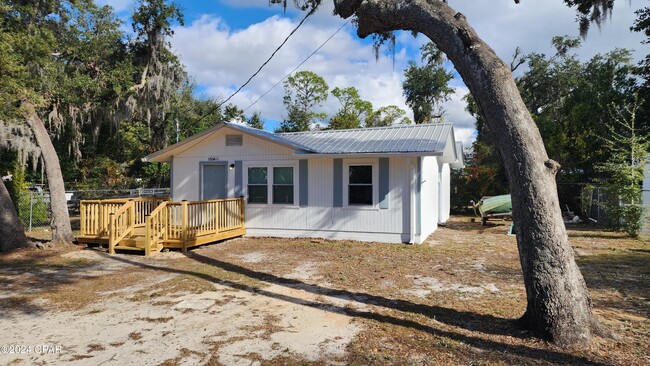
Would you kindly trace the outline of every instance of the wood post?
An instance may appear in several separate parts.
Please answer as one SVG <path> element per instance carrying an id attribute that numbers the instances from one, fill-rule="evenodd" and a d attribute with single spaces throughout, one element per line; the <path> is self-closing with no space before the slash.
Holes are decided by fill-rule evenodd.
<path id="1" fill-rule="evenodd" d="M 244 227 L 245 218 L 245 214 L 244 210 L 245 210 L 244 200 L 244 196 L 240 196 L 239 200 L 240 208 L 240 218 L 239 227 L 242 228 Z"/>
<path id="2" fill-rule="evenodd" d="M 152 220 L 150 215 L 148 214 L 146 215 L 145 216 L 145 249 L 145 256 L 149 256 L 151 253 L 151 235 L 153 234 L 151 231 Z"/>
<path id="3" fill-rule="evenodd" d="M 86 206 L 85 202 L 81 201 L 80 202 L 80 207 L 79 205 L 80 211 L 80 235 L 82 236 L 86 235 Z"/>
<path id="4" fill-rule="evenodd" d="M 136 205 L 135 201 L 132 200 L 134 199 L 130 199 L 129 216 L 130 221 L 129 222 L 129 226 L 134 232 L 135 228 L 135 212 L 136 214 L 135 205 Z"/>
<path id="5" fill-rule="evenodd" d="M 110 255 L 115 254 L 115 248 L 114 250 L 115 242 L 115 214 L 111 212 L 110 216 L 110 220 L 108 224 L 109 238 L 108 249 Z"/>
<path id="6" fill-rule="evenodd" d="M 104 219 L 104 205 L 100 202 L 98 205 L 98 215 L 97 236 L 102 236 L 106 233 L 104 233 L 105 228 Z"/>
<path id="7" fill-rule="evenodd" d="M 182 200 L 181 204 L 182 212 L 181 214 L 182 218 L 182 252 L 186 252 L 187 250 L 187 246 L 186 248 L 187 243 L 188 217 L 188 204 L 187 200 Z"/>

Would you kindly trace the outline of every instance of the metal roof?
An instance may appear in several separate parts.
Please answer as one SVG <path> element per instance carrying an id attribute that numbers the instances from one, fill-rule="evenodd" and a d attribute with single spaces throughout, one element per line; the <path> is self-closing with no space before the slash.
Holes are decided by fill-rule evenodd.
<path id="1" fill-rule="evenodd" d="M 442 152 L 452 131 L 452 124 L 425 124 L 421 125 L 406 125 L 372 128 L 340 130 L 313 131 L 289 133 L 276 133 L 275 136 L 303 147 L 313 153 L 324 154 L 376 153 L 423 153 Z"/>
<path id="2" fill-rule="evenodd" d="M 155 162 L 167 162 L 171 161 L 172 156 L 187 150 L 200 143 L 214 133 L 225 127 L 285 146 L 300 154 L 397 154 L 404 153 L 441 155 L 448 149 L 447 145 L 448 141 L 454 142 L 453 128 L 450 124 L 403 125 L 373 128 L 298 132 L 292 133 L 275 133 L 253 128 L 241 123 L 224 122 L 180 142 L 145 157 L 142 161 Z M 457 148 L 455 144 L 450 147 L 452 152 Z"/>

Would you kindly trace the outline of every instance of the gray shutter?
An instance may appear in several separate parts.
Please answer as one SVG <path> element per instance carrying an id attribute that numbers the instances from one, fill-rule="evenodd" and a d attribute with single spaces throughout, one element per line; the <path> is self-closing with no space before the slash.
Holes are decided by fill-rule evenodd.
<path id="1" fill-rule="evenodd" d="M 235 160 L 235 192 L 235 197 L 239 197 L 243 195 L 243 165 L 241 160 L 237 160 L 236 162 Z"/>
<path id="2" fill-rule="evenodd" d="M 342 159 L 333 159 L 333 207 L 343 207 L 343 164 Z"/>
<path id="3" fill-rule="evenodd" d="M 389 158 L 379 158 L 379 168 L 378 175 L 379 183 L 378 181 L 379 203 L 379 209 L 388 209 L 389 207 Z"/>
<path id="4" fill-rule="evenodd" d="M 299 162 L 299 206 L 308 206 L 308 197 L 309 193 L 308 188 L 308 159 L 300 159 Z"/>
<path id="5" fill-rule="evenodd" d="M 170 198 L 173 202 L 174 190 L 174 156 L 171 156 L 170 173 Z"/>

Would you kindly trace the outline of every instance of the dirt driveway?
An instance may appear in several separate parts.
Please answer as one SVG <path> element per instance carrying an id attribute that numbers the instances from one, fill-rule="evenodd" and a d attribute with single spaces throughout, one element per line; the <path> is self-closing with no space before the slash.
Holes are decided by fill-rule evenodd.
<path id="1" fill-rule="evenodd" d="M 158 365 L 357 364 L 622 364 L 649 364 L 650 303 L 648 297 L 650 254 L 648 243 L 624 238 L 617 234 L 578 228 L 569 232 L 600 319 L 618 334 L 618 339 L 596 339 L 590 348 L 563 350 L 536 339 L 513 324 L 526 305 L 514 238 L 506 236 L 507 224 L 494 224 L 485 228 L 468 222 L 468 218 L 454 218 L 446 228 L 440 228 L 426 244 L 417 246 L 316 240 L 239 239 L 202 247 L 188 253 L 168 252 L 149 258 L 127 254 L 109 255 L 98 249 L 37 250 L 21 251 L 0 257 L 0 364 Z"/>

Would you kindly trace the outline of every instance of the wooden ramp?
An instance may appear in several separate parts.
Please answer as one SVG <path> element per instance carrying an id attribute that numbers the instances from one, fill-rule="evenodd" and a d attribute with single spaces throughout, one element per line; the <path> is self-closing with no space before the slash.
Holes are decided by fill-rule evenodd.
<path id="1" fill-rule="evenodd" d="M 171 202 L 164 198 L 148 198 L 82 201 L 80 202 L 81 220 L 81 232 L 77 240 L 83 243 L 107 245 L 110 254 L 114 254 L 116 250 L 137 251 L 148 255 L 159 252 L 164 248 L 178 248 L 183 250 L 195 246 L 244 235 L 246 232 L 244 222 L 244 203 L 242 198 L 196 201 Z"/>

